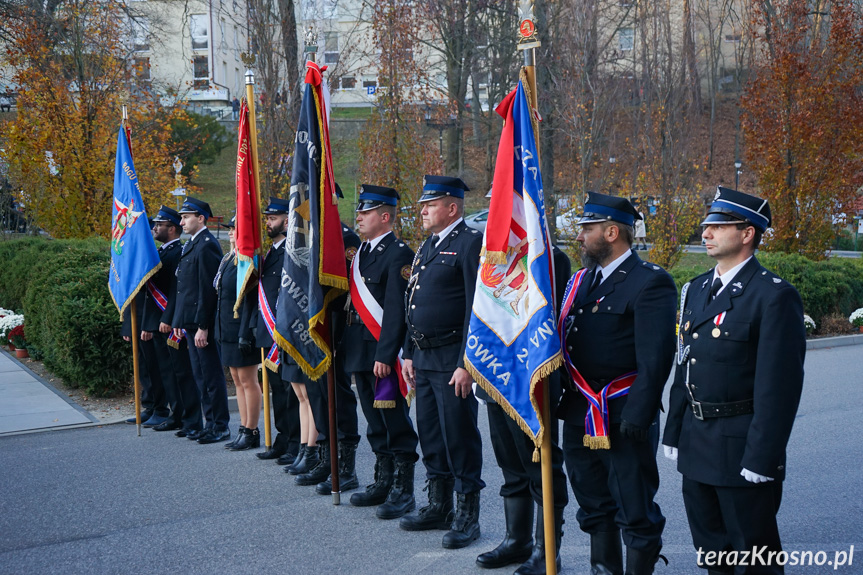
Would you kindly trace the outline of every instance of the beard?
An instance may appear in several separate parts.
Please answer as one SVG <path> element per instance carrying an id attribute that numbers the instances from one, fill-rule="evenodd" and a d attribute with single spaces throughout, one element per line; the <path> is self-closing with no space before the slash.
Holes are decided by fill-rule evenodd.
<path id="1" fill-rule="evenodd" d="M 585 244 L 582 245 L 581 254 L 581 259 L 583 267 L 591 268 L 608 259 L 612 253 L 612 246 L 613 245 L 603 240 L 601 240 L 589 246 Z"/>
<path id="2" fill-rule="evenodd" d="M 287 218 L 280 223 L 272 227 L 267 227 L 267 234 L 270 239 L 273 239 L 281 235 L 285 234 Z"/>

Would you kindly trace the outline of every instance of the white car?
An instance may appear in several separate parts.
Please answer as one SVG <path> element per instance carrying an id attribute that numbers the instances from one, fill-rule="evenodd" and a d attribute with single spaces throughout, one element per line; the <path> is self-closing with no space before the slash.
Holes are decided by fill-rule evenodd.
<path id="1" fill-rule="evenodd" d="M 484 233 L 485 231 L 489 213 L 489 209 L 485 209 L 464 217 L 465 224 L 469 227 L 475 229 Z"/>
<path id="2" fill-rule="evenodd" d="M 559 214 L 556 217 L 556 225 L 558 237 L 562 239 L 567 238 L 573 239 L 578 235 L 579 227 L 577 223 L 581 209 L 576 207 Z"/>

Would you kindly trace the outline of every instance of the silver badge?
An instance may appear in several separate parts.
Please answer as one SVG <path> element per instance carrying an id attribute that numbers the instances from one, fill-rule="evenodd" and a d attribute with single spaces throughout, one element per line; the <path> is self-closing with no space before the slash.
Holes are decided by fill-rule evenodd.
<path id="1" fill-rule="evenodd" d="M 740 283 L 739 281 L 732 284 L 733 286 L 739 288 L 737 289 L 742 289 L 743 286 L 741 281 Z"/>
<path id="2" fill-rule="evenodd" d="M 774 283 L 779 284 L 777 283 L 781 283 L 782 280 L 779 278 L 772 278 Z"/>
<path id="3" fill-rule="evenodd" d="M 717 187 L 716 193 L 714 197 L 714 201 L 718 200 L 719 199 L 721 195 L 721 191 L 720 188 Z"/>

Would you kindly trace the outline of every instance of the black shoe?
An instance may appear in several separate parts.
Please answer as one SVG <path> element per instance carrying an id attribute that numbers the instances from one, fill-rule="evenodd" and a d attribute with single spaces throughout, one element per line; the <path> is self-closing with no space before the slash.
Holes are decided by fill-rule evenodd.
<path id="1" fill-rule="evenodd" d="M 394 461 L 392 457 L 387 455 L 376 454 L 376 459 L 374 475 L 374 482 L 366 487 L 365 491 L 352 494 L 350 498 L 350 503 L 354 506 L 362 507 L 379 505 L 385 502 L 394 480 Z"/>
<path id="2" fill-rule="evenodd" d="M 202 436 L 209 431 L 209 428 L 202 428 L 204 429 L 194 430 L 191 432 L 186 434 L 185 437 L 190 440 L 196 440 Z"/>
<path id="3" fill-rule="evenodd" d="M 542 506 L 537 506 L 536 521 L 535 541 L 532 553 L 528 560 L 524 563 L 515 571 L 514 575 L 545 575 L 546 571 L 546 563 L 544 529 L 543 511 Z M 554 523 L 557 555 L 556 558 L 556 569 L 558 573 L 561 569 L 560 554 L 560 546 L 563 533 L 562 529 L 563 521 L 563 508 L 556 508 L 554 510 Z"/>
<path id="4" fill-rule="evenodd" d="M 664 556 L 660 554 L 661 548 L 661 543 L 660 546 L 651 550 L 643 550 L 627 547 L 626 552 L 626 562 L 625 575 L 652 575 L 654 572 L 654 566 L 661 558 L 667 566 L 668 561 Z"/>
<path id="5" fill-rule="evenodd" d="M 338 459 L 339 487 L 340 492 L 350 491 L 358 488 L 359 484 L 355 471 L 355 460 L 357 444 L 340 442 L 337 447 L 339 452 Z M 330 495 L 332 492 L 332 478 L 330 473 L 324 481 L 317 484 L 315 491 L 320 495 Z"/>
<path id="6" fill-rule="evenodd" d="M 149 420 L 153 414 L 153 410 L 146 410 L 141 412 L 141 420 L 142 424 Z M 124 421 L 128 424 L 136 424 L 137 422 L 136 418 L 134 415 L 126 420 Z"/>
<path id="7" fill-rule="evenodd" d="M 148 428 L 152 428 L 165 422 L 171 419 L 167 416 L 162 416 L 155 413 L 145 421 L 142 417 L 142 427 Z"/>
<path id="8" fill-rule="evenodd" d="M 181 429 L 181 423 L 173 420 L 169 420 L 151 428 L 155 431 L 168 431 L 177 430 Z"/>
<path id="9" fill-rule="evenodd" d="M 591 575 L 623 575 L 623 557 L 622 550 L 621 535 L 619 530 L 614 531 L 593 533 L 590 534 L 590 553 Z"/>
<path id="10" fill-rule="evenodd" d="M 306 456 L 307 446 L 306 444 L 301 444 L 299 448 L 298 454 L 293 463 L 289 464 L 284 470 L 285 474 L 286 473 L 296 474 L 292 472 L 297 466 L 301 465 Z"/>
<path id="11" fill-rule="evenodd" d="M 195 430 L 187 428 L 181 428 L 179 431 L 175 432 L 175 436 L 178 437 L 184 438 L 188 436 L 190 434 L 201 430 Z"/>
<path id="12" fill-rule="evenodd" d="M 229 429 L 219 430 L 211 429 L 205 434 L 199 437 L 196 441 L 200 444 L 211 444 L 227 440 L 231 437 L 231 433 Z"/>
<path id="13" fill-rule="evenodd" d="M 282 455 L 277 459 L 276 463 L 281 466 L 294 464 L 298 457 L 298 453 L 293 453 L 287 452 Z"/>
<path id="14" fill-rule="evenodd" d="M 452 523 L 450 531 L 445 534 L 442 539 L 442 547 L 449 549 L 459 549 L 467 546 L 480 537 L 480 527 L 478 521 L 480 506 L 480 494 L 478 490 L 467 494 L 460 493 L 456 494 L 457 502 L 455 517 Z"/>
<path id="15" fill-rule="evenodd" d="M 398 460 L 395 464 L 395 471 L 393 483 L 385 501 L 376 510 L 376 516 L 380 519 L 387 520 L 396 519 L 404 516 L 415 509 L 416 505 L 414 497 L 414 475 L 415 461 Z"/>
<path id="16" fill-rule="evenodd" d="M 243 433 L 229 450 L 234 451 L 242 451 L 254 448 L 258 448 L 260 445 L 260 433 L 258 428 L 252 429 L 244 428 Z"/>
<path id="17" fill-rule="evenodd" d="M 277 460 L 284 456 L 287 448 L 277 445 L 275 442 L 270 448 L 263 452 L 255 454 L 260 460 Z"/>
<path id="18" fill-rule="evenodd" d="M 296 468 L 298 472 L 295 481 L 295 485 L 306 486 L 315 485 L 325 479 L 328 475 L 331 469 L 329 447 L 326 443 L 319 447 L 314 445 L 311 451 L 307 448 L 306 460 L 302 463 L 305 464 Z"/>
<path id="19" fill-rule="evenodd" d="M 479 555 L 476 560 L 478 566 L 484 568 L 495 569 L 516 563 L 520 564 L 526 561 L 531 555 L 533 546 L 533 536 L 532 532 L 534 508 L 534 503 L 531 497 L 504 497 L 504 504 L 506 533 L 502 542 L 493 550 Z"/>
<path id="20" fill-rule="evenodd" d="M 244 432 L 246 428 L 240 424 L 236 437 L 231 441 L 222 446 L 226 449 L 231 449 L 243 436 Z"/>
<path id="21" fill-rule="evenodd" d="M 401 517 L 399 524 L 400 529 L 410 531 L 420 531 L 436 529 L 443 530 L 450 530 L 453 519 L 453 500 L 454 478 L 447 478 L 436 477 L 428 480 L 426 488 L 428 492 L 428 505 L 420 509 L 415 513 Z"/>

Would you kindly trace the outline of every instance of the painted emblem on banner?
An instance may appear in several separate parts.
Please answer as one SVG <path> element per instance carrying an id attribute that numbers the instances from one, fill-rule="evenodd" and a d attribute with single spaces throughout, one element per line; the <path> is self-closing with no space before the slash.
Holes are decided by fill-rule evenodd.
<path id="1" fill-rule="evenodd" d="M 123 237 L 127 231 L 138 219 L 143 213 L 143 211 L 133 211 L 134 205 L 134 198 L 128 207 L 115 198 L 114 202 L 117 213 L 112 226 L 112 237 L 111 246 L 113 251 L 118 255 L 122 255 Z"/>
<path id="2" fill-rule="evenodd" d="M 501 265 L 496 265 L 484 262 L 480 271 L 480 277 L 484 286 L 490 289 L 493 297 L 500 303 L 508 303 L 509 307 L 516 316 L 520 315 L 519 304 L 524 299 L 524 308 L 528 309 L 527 288 L 528 290 L 527 274 L 529 243 L 525 236 L 517 245 L 510 248 L 510 253 L 507 258 L 507 264 Z"/>

